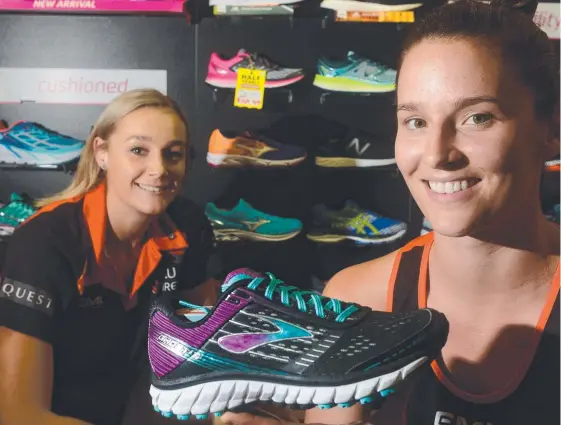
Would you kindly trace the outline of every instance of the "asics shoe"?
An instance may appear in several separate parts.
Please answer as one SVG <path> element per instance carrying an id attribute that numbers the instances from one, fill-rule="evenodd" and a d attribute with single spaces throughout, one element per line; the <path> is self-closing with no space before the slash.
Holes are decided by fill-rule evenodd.
<path id="1" fill-rule="evenodd" d="M 284 144 L 276 141 L 259 133 L 247 131 L 241 134 L 237 134 L 233 132 L 227 132 L 216 129 L 212 133 L 209 142 L 209 147 L 207 157 L 207 161 L 211 166 L 220 167 L 226 166 L 241 167 L 245 165 L 255 167 L 286 167 L 296 165 L 302 162 L 306 157 L 306 149 L 301 147 Z"/>
<path id="2" fill-rule="evenodd" d="M 362 132 L 352 132 L 344 138 L 330 140 L 318 148 L 315 160 L 316 165 L 320 167 L 340 168 L 367 167 L 382 167 L 395 164 L 394 151 L 394 144 L 383 140 L 377 140 L 375 136 Z"/>
<path id="3" fill-rule="evenodd" d="M 15 228 L 20 225 L 38 210 L 31 205 L 31 200 L 27 199 L 16 193 L 12 193 L 10 197 L 10 202 L 0 208 L 0 227 L 11 228 Z"/>
<path id="4" fill-rule="evenodd" d="M 356 244 L 379 244 L 391 242 L 399 239 L 404 236 L 407 230 L 407 224 L 398 220 L 388 218 L 367 210 L 360 208 L 357 204 L 352 201 L 347 201 L 344 208 L 338 211 L 329 210 L 325 205 L 318 205 L 314 207 L 313 216 L 313 229 L 307 234 L 307 238 L 315 242 L 326 243 L 338 243 L 347 240 L 354 242 Z"/>
<path id="5" fill-rule="evenodd" d="M 337 406 L 346 407 L 358 402 L 365 404 L 379 401 L 394 390 L 397 385 L 423 364 L 427 364 L 439 353 L 447 338 L 448 322 L 442 314 L 428 308 L 405 313 L 386 313 L 328 298 L 284 284 L 269 273 L 263 275 L 247 269 L 240 269 L 227 276 L 222 288 L 222 296 L 204 319 L 194 322 L 175 312 L 178 307 L 167 297 L 157 297 L 150 311 L 148 350 L 153 375 L 150 392 L 154 409 L 167 417 L 206 419 L 209 413 L 219 416 L 225 411 L 256 402 L 273 402 L 296 408 L 329 408 Z"/>
<path id="6" fill-rule="evenodd" d="M 250 240 L 276 242 L 290 239 L 299 234 L 303 226 L 301 221 L 291 218 L 284 218 L 264 213 L 252 207 L 249 203 L 242 199 L 240 199 L 237 205 L 230 210 L 220 209 L 213 202 L 206 205 L 205 212 L 213 228 L 214 234 L 217 241 L 238 241 L 242 239 Z"/>
<path id="7" fill-rule="evenodd" d="M 241 68 L 262 70 L 266 71 L 266 88 L 277 88 L 293 84 L 303 79 L 304 73 L 302 69 L 282 67 L 274 63 L 264 56 L 256 53 L 250 53 L 241 48 L 234 57 L 227 59 L 220 56 L 216 53 L 212 53 L 209 62 L 206 83 L 219 88 L 235 88 L 237 80 L 237 70 Z"/>
<path id="8" fill-rule="evenodd" d="M 58 133 L 48 129 L 39 124 L 30 122 L 19 122 L 6 129 L 0 130 L 0 163 L 20 165 L 49 166 L 65 164 L 79 158 L 85 142 Z"/>
<path id="9" fill-rule="evenodd" d="M 325 90 L 343 92 L 368 93 L 373 93 L 390 92 L 395 90 L 396 71 L 369 59 L 362 57 L 349 50 L 346 60 L 342 61 L 333 61 L 323 58 L 318 61 L 317 69 L 317 73 L 314 79 L 314 85 Z"/>
<path id="10" fill-rule="evenodd" d="M 330 9 L 337 11 L 366 12 L 398 12 L 411 10 L 422 6 L 422 3 L 414 3 L 409 0 L 377 0 L 373 1 L 367 0 L 325 0 L 319 5 L 323 8 Z"/>

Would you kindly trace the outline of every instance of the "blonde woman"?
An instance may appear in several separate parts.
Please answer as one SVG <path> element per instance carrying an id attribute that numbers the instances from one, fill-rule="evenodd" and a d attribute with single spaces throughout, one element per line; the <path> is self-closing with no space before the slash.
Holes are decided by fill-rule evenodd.
<path id="1" fill-rule="evenodd" d="M 4 425 L 116 425 L 121 423 L 124 408 L 132 386 L 142 370 L 146 351 L 145 347 L 147 308 L 152 293 L 171 293 L 194 288 L 187 299 L 204 305 L 214 295 L 204 286 L 207 262 L 212 244 L 211 228 L 202 211 L 185 199 L 177 197 L 186 173 L 188 145 L 188 125 L 181 112 L 169 98 L 154 90 L 137 90 L 122 94 L 104 110 L 86 142 L 74 179 L 66 190 L 40 202 L 41 210 L 15 232 L 9 244 L 0 285 L 0 423 Z"/>

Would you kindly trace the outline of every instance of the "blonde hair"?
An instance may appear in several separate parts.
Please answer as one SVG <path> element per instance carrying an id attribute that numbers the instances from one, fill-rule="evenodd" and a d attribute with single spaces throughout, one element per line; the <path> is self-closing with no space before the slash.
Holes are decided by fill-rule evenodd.
<path id="1" fill-rule="evenodd" d="M 188 130 L 187 121 L 176 103 L 169 97 L 154 89 L 136 89 L 124 93 L 115 98 L 103 111 L 95 124 L 85 143 L 72 181 L 66 189 L 52 196 L 43 198 L 35 202 L 36 207 L 42 207 L 52 203 L 82 196 L 96 187 L 103 179 L 103 172 L 97 163 L 94 152 L 94 142 L 97 137 L 107 140 L 114 131 L 119 121 L 129 114 L 139 109 L 148 107 L 170 109 L 182 120 Z"/>

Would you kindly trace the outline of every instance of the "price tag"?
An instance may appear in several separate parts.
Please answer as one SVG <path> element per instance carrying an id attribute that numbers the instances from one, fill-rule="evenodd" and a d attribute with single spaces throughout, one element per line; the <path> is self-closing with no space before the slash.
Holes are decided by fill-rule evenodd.
<path id="1" fill-rule="evenodd" d="M 266 72 L 267 71 L 241 68 L 237 70 L 237 80 L 234 98 L 234 106 L 242 108 L 257 109 L 262 109 L 264 98 L 266 76 Z"/>
<path id="2" fill-rule="evenodd" d="M 337 13 L 336 17 L 336 21 L 345 22 L 373 22 L 402 23 L 410 23 L 415 22 L 415 16 L 413 11 L 389 12 L 370 12 L 348 11 L 342 11 Z"/>

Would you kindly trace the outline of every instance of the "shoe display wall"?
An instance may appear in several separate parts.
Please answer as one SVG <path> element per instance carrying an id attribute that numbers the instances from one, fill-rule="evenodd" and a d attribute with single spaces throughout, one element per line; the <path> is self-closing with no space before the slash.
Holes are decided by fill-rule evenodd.
<path id="1" fill-rule="evenodd" d="M 378 406 L 421 366 L 429 364 L 446 340 L 447 324 L 439 313 L 427 309 L 393 316 L 318 295 L 332 277 L 345 268 L 383 256 L 433 229 L 415 204 L 397 168 L 394 152 L 396 125 L 395 102 L 398 59 L 407 24 L 448 0 L 279 0 L 265 4 L 260 0 L 175 1 L 0 0 L 0 120 L 0 172 L 0 276 L 4 252 L 14 231 L 35 211 L 31 201 L 67 188 L 90 130 L 106 104 L 106 100 L 135 84 L 147 87 L 157 84 L 151 72 L 162 74 L 163 88 L 188 116 L 190 146 L 195 153 L 189 165 L 183 193 L 203 208 L 214 232 L 215 246 L 207 278 L 222 282 L 216 306 L 202 306 L 161 298 L 150 311 L 148 356 L 155 376 L 150 394 L 157 415 L 208 424 L 209 417 L 260 400 L 300 409 L 346 407 L 356 403 Z M 263 108 L 250 110 L 233 106 L 240 70 L 265 71 Z M 559 223 L 559 157 L 545 162 L 542 188 L 543 212 L 551 220 Z M 18 84 L 5 84 L 5 72 L 20 75 L 22 70 L 35 71 L 37 79 L 19 78 Z M 147 425 L 154 420 L 141 409 L 139 415 L 123 424 Z M 79 79 L 60 77 L 60 71 L 81 71 Z M 373 335 L 385 344 L 376 345 L 367 335 Z"/>

